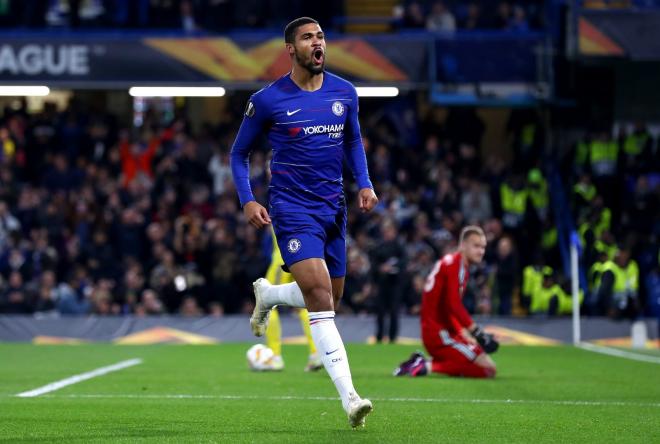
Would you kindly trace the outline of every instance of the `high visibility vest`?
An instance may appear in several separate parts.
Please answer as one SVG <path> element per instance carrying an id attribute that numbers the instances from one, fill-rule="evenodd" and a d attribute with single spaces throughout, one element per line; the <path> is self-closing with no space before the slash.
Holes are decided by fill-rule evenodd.
<path id="1" fill-rule="evenodd" d="M 529 265 L 523 268 L 522 292 L 523 296 L 531 297 L 534 292 L 542 286 L 544 274 L 552 274 L 552 267 L 546 266 L 540 268 L 532 265 Z"/>
<path id="2" fill-rule="evenodd" d="M 600 240 L 597 240 L 594 245 L 595 250 L 599 253 L 606 253 L 608 260 L 613 260 L 618 252 L 618 247 L 615 245 L 611 245 L 604 242 Z"/>
<path id="3" fill-rule="evenodd" d="M 589 147 L 588 143 L 584 141 L 577 142 L 575 160 L 576 165 L 581 166 L 585 166 L 588 160 L 589 156 Z"/>
<path id="4" fill-rule="evenodd" d="M 594 292 L 598 291 L 600 285 L 602 273 L 604 265 L 604 262 L 595 262 L 591 267 L 588 274 L 588 282 L 590 291 Z"/>
<path id="5" fill-rule="evenodd" d="M 521 133 L 521 142 L 523 146 L 532 146 L 534 142 L 536 129 L 536 124 L 528 124 L 523 126 Z"/>
<path id="6" fill-rule="evenodd" d="M 536 168 L 529 172 L 528 179 L 530 182 L 539 184 L 536 187 L 532 186 L 528 187 L 529 196 L 533 206 L 539 211 L 544 213 L 548 206 L 549 199 L 548 194 L 548 185 L 546 180 L 538 169 Z M 542 218 L 545 214 L 541 214 Z"/>
<path id="7" fill-rule="evenodd" d="M 603 141 L 597 140 L 591 142 L 590 146 L 591 168 L 595 176 L 606 176 L 615 174 L 619 147 L 617 143 L 613 141 Z"/>
<path id="8" fill-rule="evenodd" d="M 574 193 L 579 196 L 586 201 L 590 201 L 596 196 L 597 192 L 596 188 L 593 184 L 577 183 L 573 188 Z"/>
<path id="9" fill-rule="evenodd" d="M 531 298 L 530 308 L 530 312 L 538 314 L 547 313 L 549 309 L 550 301 L 553 296 L 558 296 L 560 292 L 564 292 L 558 284 L 554 284 L 552 287 L 546 288 L 542 286 L 535 291 Z"/>
<path id="10" fill-rule="evenodd" d="M 541 246 L 543 250 L 549 250 L 553 248 L 557 245 L 558 239 L 558 232 L 556 227 L 552 227 L 552 228 L 545 230 L 542 234 L 541 242 Z"/>
<path id="11" fill-rule="evenodd" d="M 595 235 L 598 239 L 604 231 L 609 231 L 611 226 L 611 210 L 608 208 L 603 208 L 601 212 L 600 218 L 594 229 Z"/>
<path id="12" fill-rule="evenodd" d="M 630 260 L 626 268 L 622 268 L 613 261 L 609 260 L 604 263 L 602 272 L 603 274 L 608 271 L 612 272 L 614 276 L 614 282 L 612 291 L 614 301 L 623 302 L 628 295 L 636 298 L 637 294 L 639 277 L 639 269 L 636 261 Z"/>
<path id="13" fill-rule="evenodd" d="M 585 237 L 591 226 L 588 222 L 583 222 L 578 228 L 578 232 L 582 246 L 586 244 L 586 239 Z"/>
<path id="14" fill-rule="evenodd" d="M 636 156 L 641 154 L 649 138 L 649 135 L 645 133 L 639 134 L 633 134 L 629 135 L 625 138 L 624 143 L 623 150 L 625 154 L 632 156 Z"/>
<path id="15" fill-rule="evenodd" d="M 573 299 L 571 294 L 567 293 L 560 287 L 557 294 L 558 298 L 558 314 L 572 314 L 573 310 Z M 581 305 L 584 299 L 584 294 L 582 290 L 579 290 L 578 295 L 579 301 Z"/>
<path id="16" fill-rule="evenodd" d="M 637 262 L 634 260 L 630 260 L 628 264 L 624 270 L 626 279 L 626 287 L 632 291 L 636 294 L 639 288 L 639 268 Z"/>
<path id="17" fill-rule="evenodd" d="M 504 183 L 500 187 L 500 196 L 503 213 L 503 224 L 508 227 L 516 227 L 521 224 L 526 210 L 526 204 L 528 195 L 528 191 L 526 189 L 515 191 L 508 184 Z"/>

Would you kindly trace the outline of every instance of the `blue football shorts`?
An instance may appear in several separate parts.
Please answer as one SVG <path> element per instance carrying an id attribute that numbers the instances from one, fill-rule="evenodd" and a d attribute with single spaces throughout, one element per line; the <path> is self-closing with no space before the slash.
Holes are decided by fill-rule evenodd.
<path id="1" fill-rule="evenodd" d="M 300 213 L 279 213 L 275 216 L 271 216 L 273 226 L 282 257 L 287 267 L 305 259 L 314 258 L 320 258 L 325 260 L 331 278 L 343 277 L 346 273 L 346 210 L 342 209 L 335 215 L 323 215 Z"/>

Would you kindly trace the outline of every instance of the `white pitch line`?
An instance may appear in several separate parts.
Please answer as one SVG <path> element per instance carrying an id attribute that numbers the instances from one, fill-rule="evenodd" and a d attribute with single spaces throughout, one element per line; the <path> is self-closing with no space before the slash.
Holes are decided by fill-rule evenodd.
<path id="1" fill-rule="evenodd" d="M 84 373 L 72 376 L 46 385 L 35 389 L 14 395 L 17 397 L 36 397 L 62 388 L 80 382 L 99 376 L 140 364 L 143 363 L 141 359 L 136 358 L 120 362 L 119 363 L 103 367 Z"/>
<path id="2" fill-rule="evenodd" d="M 402 402 L 425 403 L 456 404 L 506 404 L 510 405 L 519 404 L 573 406 L 604 406 L 627 407 L 649 407 L 660 408 L 660 402 L 599 401 L 577 400 L 533 400 L 499 399 L 463 399 L 441 398 L 410 398 L 394 397 L 390 398 L 370 397 L 371 401 L 384 402 Z M 285 396 L 230 395 L 204 395 L 182 394 L 70 394 L 68 395 L 49 395 L 50 398 L 69 398 L 92 399 L 97 398 L 102 399 L 109 398 L 132 399 L 188 399 L 231 400 L 258 400 L 279 401 L 294 400 L 317 401 L 338 401 L 338 397 Z"/>
<path id="3" fill-rule="evenodd" d="M 589 343 L 581 342 L 578 347 L 588 351 L 634 360 L 651 363 L 660 364 L 660 357 L 658 357 L 636 353 L 626 351 L 597 345 Z"/>

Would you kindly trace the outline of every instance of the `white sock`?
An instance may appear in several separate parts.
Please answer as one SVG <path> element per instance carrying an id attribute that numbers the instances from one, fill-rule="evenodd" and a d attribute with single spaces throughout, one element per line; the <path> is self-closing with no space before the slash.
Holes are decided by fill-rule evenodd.
<path id="1" fill-rule="evenodd" d="M 324 311 L 322 312 L 309 312 L 309 318 L 312 337 L 323 362 L 325 369 L 335 385 L 341 398 L 343 407 L 346 411 L 348 405 L 350 394 L 357 394 L 353 385 L 346 351 L 343 342 L 334 322 L 335 311 Z"/>
<path id="2" fill-rule="evenodd" d="M 271 285 L 264 290 L 263 295 L 263 301 L 270 306 L 283 305 L 293 307 L 302 308 L 306 307 L 302 293 L 297 283 L 293 282 L 287 284 Z"/>

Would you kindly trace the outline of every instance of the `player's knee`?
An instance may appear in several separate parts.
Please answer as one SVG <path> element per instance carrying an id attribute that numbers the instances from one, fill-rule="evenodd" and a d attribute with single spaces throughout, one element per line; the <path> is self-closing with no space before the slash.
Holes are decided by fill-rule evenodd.
<path id="1" fill-rule="evenodd" d="M 334 311 L 334 302 L 331 290 L 322 285 L 318 285 L 312 287 L 307 290 L 305 295 L 309 311 Z"/>
<path id="2" fill-rule="evenodd" d="M 491 367 L 483 367 L 484 377 L 487 378 L 494 378 L 496 375 L 497 371 L 495 366 L 494 365 Z"/>

